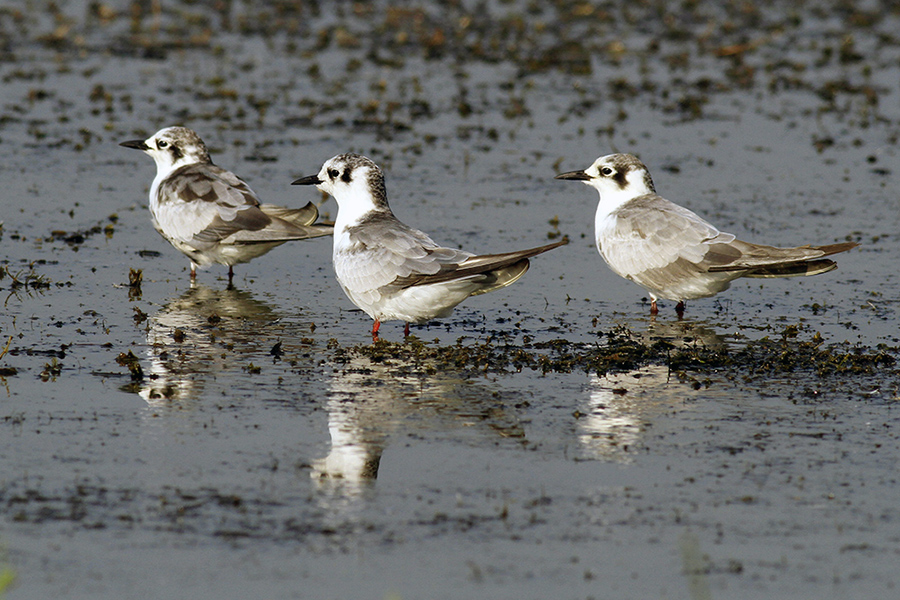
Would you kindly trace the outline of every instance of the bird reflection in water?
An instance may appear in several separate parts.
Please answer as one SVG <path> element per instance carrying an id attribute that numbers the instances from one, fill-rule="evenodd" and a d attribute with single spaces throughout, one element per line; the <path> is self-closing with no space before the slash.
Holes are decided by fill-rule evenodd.
<path id="1" fill-rule="evenodd" d="M 203 390 L 205 383 L 235 363 L 242 356 L 260 351 L 260 340 L 268 337 L 261 334 L 266 326 L 277 322 L 278 317 L 268 305 L 253 298 L 249 292 L 232 288 L 217 290 L 201 285 L 193 285 L 187 292 L 169 302 L 148 319 L 146 351 L 150 366 L 139 393 L 150 405 L 165 404 L 174 401 L 196 400 Z"/>
<path id="2" fill-rule="evenodd" d="M 701 346 L 715 350 L 723 350 L 726 346 L 725 337 L 717 332 L 715 328 L 704 320 L 678 319 L 665 320 L 652 316 L 647 319 L 646 330 L 636 332 L 642 342 L 649 344 L 659 341 L 666 341 L 676 348 L 682 348 L 696 346 Z"/>
<path id="3" fill-rule="evenodd" d="M 524 440 L 524 431 L 514 411 L 493 390 L 445 371 L 430 374 L 426 366 L 407 363 L 397 358 L 375 363 L 364 356 L 352 355 L 350 362 L 335 367 L 326 404 L 331 445 L 328 455 L 313 462 L 311 475 L 321 488 L 348 495 L 362 492 L 378 475 L 382 454 L 394 436 L 423 435 L 429 432 L 464 429 L 467 435 L 480 435 Z"/>
<path id="4" fill-rule="evenodd" d="M 660 415 L 683 403 L 688 398 L 697 392 L 673 376 L 666 364 L 654 364 L 626 373 L 608 373 L 602 376 L 591 374 L 588 384 L 588 396 L 578 409 L 576 422 L 578 446 L 583 458 L 630 462 L 635 449 L 640 447 L 648 424 Z M 664 321 L 651 316 L 645 330 L 632 332 L 642 343 L 649 345 L 663 340 L 676 348 L 698 345 L 721 350 L 726 345 L 724 339 L 709 325 L 701 321 L 696 322 L 685 320 Z"/>

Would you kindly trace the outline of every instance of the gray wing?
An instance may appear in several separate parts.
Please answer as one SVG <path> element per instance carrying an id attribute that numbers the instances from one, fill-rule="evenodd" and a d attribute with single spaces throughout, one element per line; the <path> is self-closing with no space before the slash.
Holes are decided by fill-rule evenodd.
<path id="1" fill-rule="evenodd" d="M 187 243 L 194 241 L 208 243 L 218 241 L 239 230 L 259 230 L 265 228 L 272 220 L 259 209 L 259 199 L 245 182 L 232 173 L 211 164 L 195 164 L 178 169 L 160 183 L 157 193 L 158 204 L 155 214 L 161 228 L 168 236 Z"/>
<path id="2" fill-rule="evenodd" d="M 527 269 L 527 260 L 534 256 L 569 243 L 567 236 L 558 242 L 538 247 L 498 254 L 471 256 L 460 263 L 441 263 L 439 271 L 433 274 L 413 275 L 393 283 L 398 286 L 407 287 L 418 285 L 425 285 L 467 278 L 507 268 L 525 260 L 525 269 Z"/>
<path id="3" fill-rule="evenodd" d="M 250 213 L 257 211 L 268 220 L 267 224 L 257 230 L 245 227 L 228 234 L 230 223 L 225 223 L 225 227 L 216 227 L 216 223 L 202 233 L 195 236 L 195 240 L 209 232 L 224 236 L 223 239 L 228 243 L 246 244 L 251 243 L 263 243 L 305 239 L 324 236 L 333 234 L 333 227 L 329 225 L 311 225 L 318 217 L 318 210 L 314 204 L 310 203 L 299 209 L 292 209 L 270 204 L 262 204 L 257 207 L 249 208 L 237 213 L 242 219 L 241 223 L 246 225 L 249 220 Z"/>
<path id="4" fill-rule="evenodd" d="M 300 209 L 290 209 L 269 204 L 262 204 L 248 184 L 231 172 L 209 164 L 187 166 L 175 172 L 161 184 L 158 192 L 159 204 L 157 217 L 163 229 L 169 236 L 199 247 L 228 239 L 228 243 L 260 243 L 308 238 L 331 234 L 331 227 L 311 226 L 318 216 L 317 208 L 311 203 Z"/>
<path id="5" fill-rule="evenodd" d="M 691 211 L 668 201 L 656 195 L 645 195 L 631 201 L 613 213 L 616 218 L 614 225 L 605 229 L 599 240 L 601 251 L 608 262 L 623 274 L 632 275 L 655 269 L 660 269 L 680 260 L 690 262 L 704 269 L 713 265 L 729 264 L 740 257 L 741 252 L 729 245 L 736 240 L 733 234 L 723 233 Z"/>
<path id="6" fill-rule="evenodd" d="M 259 199 L 248 184 L 231 172 L 212 164 L 193 164 L 178 169 L 160 184 L 160 194 L 165 190 L 167 197 L 174 198 L 187 203 L 198 201 L 228 209 L 260 205 Z M 159 200 L 164 201 L 161 195 Z"/>
<path id="7" fill-rule="evenodd" d="M 399 288 L 408 287 L 403 283 L 418 277 L 437 274 L 443 269 L 454 268 L 473 255 L 469 252 L 439 246 L 425 233 L 406 226 L 391 215 L 378 213 L 356 226 L 348 229 L 349 243 L 343 250 L 334 256 L 334 263 L 343 285 L 360 295 L 371 293 L 380 294 L 380 290 L 388 286 Z"/>
<path id="8" fill-rule="evenodd" d="M 370 302 L 389 291 L 458 280 L 478 278 L 483 289 L 474 293 L 483 293 L 512 283 L 528 270 L 528 258 L 568 243 L 567 238 L 549 245 L 507 253 L 476 256 L 469 252 L 439 246 L 426 234 L 402 224 L 391 215 L 379 215 L 349 230 L 351 244 L 349 248 L 335 256 L 335 266 L 345 287 L 353 290 L 355 296 Z"/>
<path id="9" fill-rule="evenodd" d="M 662 269 L 679 262 L 680 268 L 668 271 L 674 278 L 691 266 L 701 272 L 747 272 L 799 263 L 849 249 L 856 244 L 850 243 L 821 247 L 806 246 L 791 248 L 780 248 L 738 241 L 733 234 L 721 232 L 693 212 L 655 195 L 647 195 L 631 201 L 616 212 L 616 226 L 603 237 L 602 250 L 608 261 L 624 274 L 635 276 L 648 271 Z"/>

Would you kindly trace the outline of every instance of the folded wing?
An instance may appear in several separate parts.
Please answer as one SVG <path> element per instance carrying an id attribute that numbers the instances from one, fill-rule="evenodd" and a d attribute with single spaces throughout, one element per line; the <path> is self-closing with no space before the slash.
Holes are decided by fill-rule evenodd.
<path id="1" fill-rule="evenodd" d="M 651 270 L 663 269 L 676 262 L 719 264 L 727 264 L 739 257 L 739 252 L 727 246 L 736 239 L 733 234 L 723 233 L 691 211 L 670 202 L 655 194 L 638 197 L 614 212 L 615 223 L 604 229 L 599 240 L 601 253 L 611 266 L 625 276 L 634 275 Z"/>
<path id="2" fill-rule="evenodd" d="M 268 204 L 260 204 L 258 197 L 246 183 L 231 172 L 209 164 L 190 165 L 176 171 L 159 185 L 158 205 L 155 215 L 162 229 L 169 237 L 199 247 L 224 241 L 228 243 L 266 243 L 309 238 L 332 234 L 332 228 L 325 226 L 311 226 L 318 216 L 317 208 L 311 203 L 300 209 L 290 209 Z"/>
<path id="3" fill-rule="evenodd" d="M 353 290 L 355 295 L 369 301 L 380 298 L 384 294 L 416 286 L 433 284 L 483 276 L 484 287 L 473 293 L 479 294 L 508 285 L 520 277 L 528 269 L 528 258 L 564 244 L 566 240 L 538 248 L 502 254 L 476 256 L 466 251 L 438 246 L 426 233 L 408 227 L 388 214 L 375 214 L 348 230 L 350 244 L 334 257 L 335 267 L 344 286 Z"/>
<path id="4" fill-rule="evenodd" d="M 823 246 L 807 246 L 784 248 L 755 244 L 738 240 L 731 233 L 723 233 L 691 211 L 655 195 L 648 195 L 633 200 L 617 211 L 615 225 L 607 229 L 601 240 L 601 251 L 609 263 L 623 275 L 637 278 L 642 273 L 653 271 L 660 276 L 660 268 L 674 276 L 684 276 L 689 268 L 698 272 L 731 273 L 736 277 L 783 277 L 818 274 L 836 268 L 835 262 L 821 258 L 856 247 L 855 241 Z"/>

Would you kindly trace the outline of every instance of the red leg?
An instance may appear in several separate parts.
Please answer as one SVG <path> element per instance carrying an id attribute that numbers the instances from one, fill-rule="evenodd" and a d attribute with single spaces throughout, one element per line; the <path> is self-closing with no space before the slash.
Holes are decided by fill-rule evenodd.
<path id="1" fill-rule="evenodd" d="M 408 337 L 410 333 L 410 325 L 408 322 L 405 324 L 404 333 L 404 337 Z"/>
<path id="2" fill-rule="evenodd" d="M 659 311 L 658 312 L 657 302 L 655 298 L 651 300 L 651 304 L 650 313 L 652 315 L 657 315 Z"/>
<path id="3" fill-rule="evenodd" d="M 683 317 L 685 309 L 685 304 L 683 301 L 679 301 L 676 306 L 676 312 L 678 317 L 681 318 Z"/>
<path id="4" fill-rule="evenodd" d="M 378 339 L 378 333 L 380 326 L 380 321 L 376 319 L 373 325 L 372 332 L 373 341 Z"/>

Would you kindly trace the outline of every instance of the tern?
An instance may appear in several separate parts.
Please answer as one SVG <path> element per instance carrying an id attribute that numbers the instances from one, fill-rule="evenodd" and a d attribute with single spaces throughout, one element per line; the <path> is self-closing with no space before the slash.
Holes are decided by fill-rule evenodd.
<path id="1" fill-rule="evenodd" d="M 601 256 L 615 273 L 645 288 L 651 296 L 651 314 L 658 314 L 657 298 L 677 301 L 676 312 L 683 314 L 685 301 L 712 296 L 727 289 L 733 280 L 741 277 L 767 278 L 815 275 L 836 269 L 836 263 L 824 257 L 849 250 L 857 246 L 854 241 L 827 245 L 780 248 L 741 241 L 734 234 L 722 232 L 693 212 L 657 195 L 648 168 L 632 154 L 614 154 L 600 157 L 587 169 L 557 174 L 556 179 L 580 181 L 596 189 L 600 196 L 595 218 L 596 243 Z"/>
<path id="2" fill-rule="evenodd" d="M 405 322 L 404 334 L 409 335 L 409 325 L 448 316 L 456 306 L 469 297 L 493 291 L 508 286 L 522 277 L 529 267 L 529 258 L 568 243 L 566 239 L 544 246 L 500 254 L 476 255 L 466 251 L 439 246 L 426 234 L 403 223 L 394 216 L 388 204 L 384 175 L 380 167 L 369 158 L 353 153 L 338 155 L 325 162 L 318 174 L 297 179 L 294 185 L 312 185 L 334 197 L 338 204 L 333 250 L 333 263 L 337 280 L 348 298 L 374 320 L 372 334 L 377 340 L 380 324 L 385 321 L 400 320 Z"/>
<path id="3" fill-rule="evenodd" d="M 147 139 L 122 142 L 121 146 L 142 150 L 156 160 L 157 172 L 148 194 L 153 225 L 162 236 L 189 258 L 192 282 L 196 277 L 196 270 L 214 263 L 229 266 L 229 284 L 233 277 L 233 265 L 247 262 L 288 241 L 331 235 L 332 227 L 313 224 L 318 217 L 318 209 L 311 202 L 299 210 L 268 204 L 262 204 L 249 185 L 233 173 L 213 164 L 206 146 L 196 132 L 183 127 L 166 127 Z"/>

